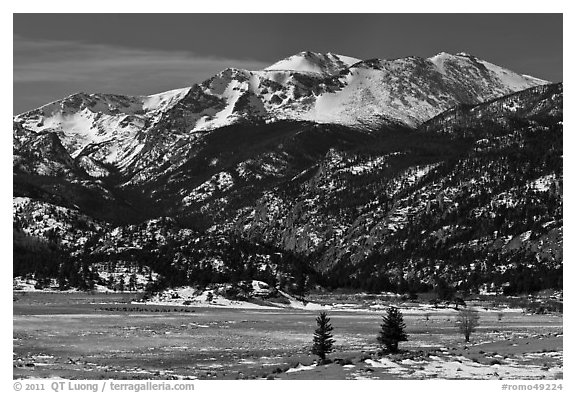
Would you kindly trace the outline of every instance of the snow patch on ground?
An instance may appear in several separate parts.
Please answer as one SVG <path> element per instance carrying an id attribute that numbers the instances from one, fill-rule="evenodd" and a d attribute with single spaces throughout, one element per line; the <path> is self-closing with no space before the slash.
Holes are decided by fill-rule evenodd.
<path id="1" fill-rule="evenodd" d="M 286 373 L 290 373 L 302 371 L 306 371 L 311 370 L 317 367 L 317 365 L 315 364 L 311 364 L 313 365 L 306 366 L 300 363 L 296 366 L 296 367 L 288 369 L 286 372 Z"/>
<path id="2" fill-rule="evenodd" d="M 411 379 L 426 379 L 430 378 L 447 379 L 516 379 L 553 378 L 562 372 L 561 367 L 543 368 L 538 366 L 526 365 L 520 365 L 513 359 L 499 360 L 492 365 L 488 365 L 477 362 L 463 356 L 442 356 L 429 356 L 425 359 L 420 360 L 406 359 L 396 362 L 387 358 L 376 360 L 369 359 L 364 362 L 373 368 L 383 368 L 390 373 L 405 376 Z"/>

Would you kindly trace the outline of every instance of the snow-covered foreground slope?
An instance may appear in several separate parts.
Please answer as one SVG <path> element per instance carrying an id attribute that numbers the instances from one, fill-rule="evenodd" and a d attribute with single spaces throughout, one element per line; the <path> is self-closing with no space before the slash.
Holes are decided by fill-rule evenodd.
<path id="1" fill-rule="evenodd" d="M 330 308 L 316 303 L 302 301 L 285 292 L 269 286 L 267 283 L 253 279 L 251 282 L 247 283 L 248 289 L 240 294 L 235 287 L 229 284 L 212 285 L 212 287 L 200 289 L 191 287 L 182 287 L 167 290 L 158 294 L 146 301 L 147 304 L 160 305 L 170 305 L 225 308 L 252 309 L 278 309 L 287 308 L 307 310 L 320 310 Z"/>

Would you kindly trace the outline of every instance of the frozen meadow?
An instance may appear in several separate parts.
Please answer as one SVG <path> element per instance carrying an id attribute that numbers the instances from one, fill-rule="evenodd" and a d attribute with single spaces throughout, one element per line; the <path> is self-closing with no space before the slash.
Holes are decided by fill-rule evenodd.
<path id="1" fill-rule="evenodd" d="M 456 311 L 452 309 L 435 309 L 429 306 L 402 308 L 410 340 L 400 344 L 401 353 L 393 355 L 381 355 L 375 339 L 384 310 L 333 303 L 328 311 L 334 327 L 335 352 L 328 356 L 334 363 L 316 366 L 316 358 L 310 352 L 317 311 L 294 308 L 242 308 L 150 304 L 134 302 L 135 294 L 110 294 L 15 292 L 14 294 L 13 347 L 14 378 L 125 379 L 465 379 L 561 379 L 563 371 L 563 319 L 561 314 L 530 315 L 518 309 L 480 309 L 480 325 L 467 345 L 455 326 Z"/>

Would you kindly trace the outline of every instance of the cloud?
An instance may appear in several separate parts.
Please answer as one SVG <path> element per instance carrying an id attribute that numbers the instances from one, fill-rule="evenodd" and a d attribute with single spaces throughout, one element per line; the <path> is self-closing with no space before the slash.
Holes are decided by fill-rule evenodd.
<path id="1" fill-rule="evenodd" d="M 14 35 L 14 63 L 13 76 L 15 101 L 31 101 L 34 90 L 29 87 L 37 83 L 39 91 L 35 94 L 44 97 L 52 95 L 45 89 L 52 89 L 59 92 L 67 90 L 71 92 L 77 91 L 134 94 L 151 94 L 177 87 L 185 87 L 204 80 L 221 70 L 230 67 L 242 68 L 254 70 L 266 67 L 268 63 L 247 59 L 235 59 L 207 56 L 184 51 L 171 51 L 156 49 L 128 48 L 107 44 L 99 44 L 70 41 L 38 40 Z M 22 85 L 27 85 L 27 89 L 18 89 Z"/>

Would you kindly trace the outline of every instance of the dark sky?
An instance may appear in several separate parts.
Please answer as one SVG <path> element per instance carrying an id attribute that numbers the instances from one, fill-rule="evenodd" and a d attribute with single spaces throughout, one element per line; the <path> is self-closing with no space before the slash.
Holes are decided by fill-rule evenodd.
<path id="1" fill-rule="evenodd" d="M 463 51 L 518 72 L 553 81 L 562 81 L 562 14 L 118 14 L 14 14 L 14 113 L 19 113 L 79 91 L 130 94 L 151 94 L 197 83 L 227 67 L 259 69 L 300 51 L 330 52 L 361 58 L 394 58 L 413 55 L 428 57 L 442 51 L 455 53 Z"/>

